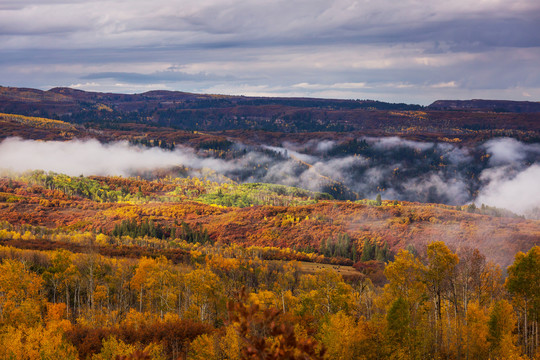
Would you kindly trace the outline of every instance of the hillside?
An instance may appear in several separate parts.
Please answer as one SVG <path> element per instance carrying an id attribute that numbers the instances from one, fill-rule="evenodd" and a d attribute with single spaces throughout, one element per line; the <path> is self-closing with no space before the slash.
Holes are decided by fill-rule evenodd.
<path id="1" fill-rule="evenodd" d="M 402 105 L 375 103 L 380 109 L 362 107 L 368 103 L 312 99 L 267 99 L 156 92 L 134 95 L 88 93 L 66 88 L 43 91 L 1 88 L 3 111 L 18 109 L 19 113 L 0 113 L 0 342 L 0 358 L 23 360 L 38 358 L 81 360 L 117 359 L 188 360 L 250 359 L 256 350 L 275 358 L 380 360 L 396 358 L 451 359 L 535 359 L 539 353 L 533 339 L 538 333 L 540 234 L 538 179 L 540 172 L 538 115 L 484 111 L 408 109 Z"/>
<path id="2" fill-rule="evenodd" d="M 248 187 L 231 183 L 223 185 L 194 178 L 162 178 L 154 181 L 103 177 L 88 179 L 36 173 L 18 180 L 0 182 L 0 218 L 17 227 L 26 224 L 73 231 L 92 231 L 112 235 L 114 228 L 125 220 L 134 220 L 139 223 L 149 220 L 168 229 L 175 228 L 178 234 L 181 229 L 180 223 L 184 222 L 194 229 L 202 226 L 213 242 L 251 246 L 290 248 L 324 255 L 325 251 L 321 246 L 337 243 L 344 235 L 349 241 L 340 257 L 352 260 L 353 253 L 361 254 L 365 241 L 381 246 L 387 244 L 392 252 L 411 247 L 421 249 L 434 239 L 441 240 L 457 249 L 472 247 L 480 249 L 489 259 L 504 267 L 510 264 L 515 253 L 527 250 L 540 242 L 540 222 L 515 217 L 489 209 L 463 210 L 441 205 L 386 201 L 379 205 L 372 201 L 345 202 L 331 201 L 324 195 L 286 187 L 252 184 Z"/>
<path id="3" fill-rule="evenodd" d="M 519 113 L 536 113 L 540 112 L 540 102 L 519 101 L 497 100 L 485 100 L 475 99 L 473 100 L 440 100 L 436 101 L 427 107 L 428 109 L 439 110 L 479 111 L 504 112 Z"/>
<path id="4" fill-rule="evenodd" d="M 56 88 L 46 91 L 30 89 L 0 87 L 0 112 L 57 119 L 94 128 L 123 129 L 133 128 L 133 123 L 148 125 L 153 127 L 192 131 L 260 130 L 289 133 L 336 132 L 348 132 L 353 131 L 381 136 L 413 136 L 429 139 L 455 138 L 464 139 L 476 138 L 479 131 L 483 138 L 503 135 L 514 136 L 533 141 L 540 139 L 540 123 L 536 114 L 526 112 L 523 104 L 509 106 L 507 112 L 480 112 L 463 104 L 466 111 L 440 111 L 453 106 L 445 102 L 437 102 L 426 108 L 416 105 L 394 104 L 368 100 L 343 100 L 296 98 L 272 98 L 194 94 L 181 92 L 155 91 L 134 95 L 88 92 L 66 88 Z M 528 107 L 534 107 L 536 103 L 529 103 Z"/>

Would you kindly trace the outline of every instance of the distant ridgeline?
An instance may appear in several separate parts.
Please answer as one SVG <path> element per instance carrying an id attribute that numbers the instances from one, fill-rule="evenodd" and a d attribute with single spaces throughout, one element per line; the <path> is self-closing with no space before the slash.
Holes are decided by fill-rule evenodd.
<path id="1" fill-rule="evenodd" d="M 343 115 L 360 110 L 380 110 L 413 111 L 422 109 L 421 105 L 396 104 L 370 100 L 347 100 L 304 98 L 273 98 L 194 94 L 182 92 L 164 91 L 152 91 L 140 94 L 119 94 L 88 92 L 67 88 L 56 88 L 46 91 L 22 88 L 0 87 L 0 112 L 10 113 L 59 119 L 72 123 L 93 123 L 106 124 L 108 128 L 122 122 L 146 123 L 186 130 L 208 130 L 253 129 L 290 132 L 305 131 L 349 131 L 355 127 L 335 120 Z"/>
<path id="2" fill-rule="evenodd" d="M 540 102 L 518 101 L 496 100 L 486 100 L 475 99 L 471 100 L 438 100 L 427 107 L 427 109 L 434 110 L 450 110 L 473 111 L 490 111 L 497 112 L 520 113 L 533 113 L 540 112 Z"/>
<path id="3" fill-rule="evenodd" d="M 297 133 L 330 133 L 357 132 L 371 136 L 406 136 L 414 139 L 449 142 L 473 140 L 483 140 L 495 137 L 512 137 L 528 142 L 540 142 L 540 123 L 537 115 L 540 111 L 540 102 L 492 100 L 439 100 L 426 107 L 412 104 L 390 103 L 372 100 L 353 100 L 300 98 L 256 97 L 198 94 L 173 91 L 152 91 L 140 94 L 121 94 L 89 92 L 67 88 L 56 88 L 46 91 L 35 89 L 0 87 L 0 112 L 10 117 L 0 121 L 5 130 L 0 137 L 20 136 L 24 129 L 23 121 L 36 125 L 38 119 L 50 119 L 30 136 L 21 136 L 26 138 L 53 139 L 65 138 L 67 132 L 72 137 L 97 137 L 96 129 L 104 138 L 111 134 L 100 133 L 105 130 L 138 133 L 151 129 L 198 132 L 251 130 L 292 134 Z M 158 145 L 166 148 L 171 144 L 167 141 Z M 32 119 L 17 118 L 9 114 L 21 115 Z M 58 128 L 61 122 L 67 123 L 63 129 Z M 58 131 L 51 135 L 51 127 Z"/>

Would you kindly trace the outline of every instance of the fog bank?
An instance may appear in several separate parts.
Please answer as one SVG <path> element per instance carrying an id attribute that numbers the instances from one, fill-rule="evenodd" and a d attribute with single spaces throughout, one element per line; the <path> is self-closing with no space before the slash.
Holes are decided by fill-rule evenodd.
<path id="1" fill-rule="evenodd" d="M 21 172 L 38 169 L 73 175 L 115 175 L 128 176 L 146 171 L 177 166 L 184 166 L 193 170 L 210 169 L 237 182 L 267 182 L 299 187 L 315 191 L 328 192 L 338 199 L 373 198 L 379 193 L 385 199 L 465 205 L 471 202 L 508 209 L 518 214 L 536 217 L 540 216 L 540 144 L 526 144 L 510 138 L 493 139 L 474 146 L 463 146 L 445 143 L 419 142 L 394 137 L 380 138 L 366 137 L 348 141 L 323 140 L 319 142 L 312 139 L 303 143 L 284 142 L 279 146 L 234 144 L 233 148 L 247 151 L 232 152 L 224 158 L 214 158 L 212 152 L 201 149 L 197 150 L 177 144 L 174 151 L 129 145 L 126 141 L 104 144 L 96 140 L 48 141 L 23 140 L 19 138 L 9 138 L 0 143 L 0 169 Z"/>
<path id="2" fill-rule="evenodd" d="M 127 141 L 103 144 L 94 139 L 89 140 L 55 141 L 47 141 L 23 140 L 19 138 L 9 138 L 0 143 L 0 169 L 21 172 L 37 169 L 56 172 L 73 176 L 86 175 L 113 175 L 128 176 L 136 172 L 174 166 L 183 165 L 194 168 L 209 167 L 218 170 L 223 168 L 221 159 L 201 159 L 194 155 L 190 149 L 178 149 L 172 152 L 157 148 L 143 148 L 130 145 Z"/>

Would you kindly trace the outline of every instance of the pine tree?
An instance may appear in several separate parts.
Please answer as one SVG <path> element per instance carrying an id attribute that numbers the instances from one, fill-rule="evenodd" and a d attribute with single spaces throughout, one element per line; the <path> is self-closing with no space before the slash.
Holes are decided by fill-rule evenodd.
<path id="1" fill-rule="evenodd" d="M 326 254 L 327 249 L 326 240 L 325 238 L 321 238 L 319 248 L 319 253 L 324 254 Z"/>
<path id="2" fill-rule="evenodd" d="M 369 261 L 373 259 L 374 248 L 370 241 L 367 239 L 365 239 L 363 246 L 361 260 L 363 262 Z"/>

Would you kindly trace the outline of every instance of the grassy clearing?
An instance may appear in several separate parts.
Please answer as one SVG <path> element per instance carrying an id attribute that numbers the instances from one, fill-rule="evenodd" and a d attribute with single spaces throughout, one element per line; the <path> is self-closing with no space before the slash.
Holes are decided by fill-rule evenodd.
<path id="1" fill-rule="evenodd" d="M 304 273 L 313 274 L 323 270 L 332 270 L 338 273 L 343 276 L 356 276 L 360 274 L 358 271 L 351 266 L 334 265 L 330 264 L 326 264 L 307 262 L 300 262 L 301 267 L 301 271 Z"/>

